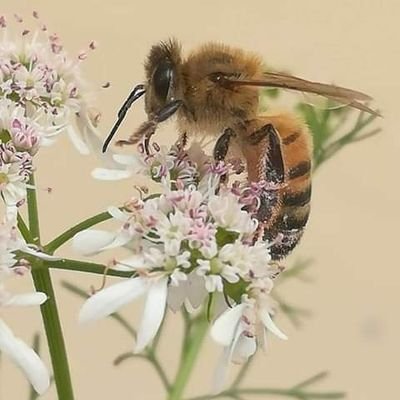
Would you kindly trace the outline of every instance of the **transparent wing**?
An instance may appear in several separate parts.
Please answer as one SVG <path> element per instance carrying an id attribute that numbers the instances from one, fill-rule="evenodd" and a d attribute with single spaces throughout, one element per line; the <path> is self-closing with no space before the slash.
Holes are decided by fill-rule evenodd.
<path id="1" fill-rule="evenodd" d="M 370 96 L 362 92 L 338 86 L 315 82 L 310 81 L 283 73 L 271 72 L 264 72 L 264 80 L 248 80 L 236 79 L 229 77 L 222 77 L 222 84 L 252 86 L 276 88 L 286 89 L 298 91 L 305 93 L 309 93 L 325 97 L 350 107 L 375 115 L 380 116 L 380 112 L 370 108 L 366 103 L 372 99 Z"/>

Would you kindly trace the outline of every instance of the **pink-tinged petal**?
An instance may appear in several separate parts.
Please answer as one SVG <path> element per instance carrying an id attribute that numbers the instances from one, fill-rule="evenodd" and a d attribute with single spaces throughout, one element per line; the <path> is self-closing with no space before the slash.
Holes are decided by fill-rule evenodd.
<path id="1" fill-rule="evenodd" d="M 210 332 L 213 339 L 218 343 L 224 346 L 229 346 L 234 339 L 236 331 L 244 310 L 246 304 L 240 304 L 226 311 L 218 318 L 217 318 L 212 327 Z"/>
<path id="2" fill-rule="evenodd" d="M 288 338 L 275 324 L 272 319 L 270 315 L 267 311 L 263 311 L 265 312 L 259 312 L 259 316 L 266 329 L 275 335 L 279 338 L 283 340 L 287 340 Z"/>
<path id="3" fill-rule="evenodd" d="M 152 284 L 148 292 L 148 293 L 139 330 L 137 336 L 136 345 L 134 351 L 135 353 L 139 353 L 152 341 L 156 334 L 164 317 L 167 297 L 167 290 L 168 278 L 164 277 L 157 282 Z"/>
<path id="4" fill-rule="evenodd" d="M 12 296 L 8 299 L 6 303 L 3 303 L 4 306 L 25 306 L 40 305 L 44 303 L 47 299 L 47 295 L 44 293 L 40 292 L 36 292 L 34 293 L 29 293 L 16 295 Z"/>
<path id="5" fill-rule="evenodd" d="M 256 352 L 257 346 L 255 337 L 249 337 L 244 334 L 242 334 L 239 338 L 234 349 L 233 348 L 232 361 L 235 363 L 243 364 L 247 361 L 249 357 L 253 355 Z"/>
<path id="6" fill-rule="evenodd" d="M 73 144 L 78 151 L 80 153 L 83 155 L 87 155 L 91 152 L 90 151 L 88 147 L 81 137 L 72 127 L 68 127 L 67 132 L 70 139 Z"/>
<path id="7" fill-rule="evenodd" d="M 141 278 L 131 278 L 108 287 L 98 292 L 89 298 L 83 305 L 80 311 L 79 320 L 81 323 L 94 321 L 107 316 L 117 311 L 121 307 L 133 301 L 145 293 L 148 288 L 147 281 Z"/>
<path id="8" fill-rule="evenodd" d="M 80 232 L 74 236 L 72 244 L 75 251 L 79 254 L 87 256 L 93 255 L 103 250 L 103 248 L 112 243 L 115 238 L 115 233 L 99 230 L 90 229 Z"/>
<path id="9" fill-rule="evenodd" d="M 37 354 L 21 340 L 15 337 L 12 332 L 4 322 L 0 318 L 0 351 L 4 354 L 8 356 L 25 375 L 36 391 L 37 393 L 42 394 L 47 390 L 50 384 L 49 374 L 46 367 Z"/>
<path id="10" fill-rule="evenodd" d="M 103 168 L 96 168 L 91 173 L 92 177 L 96 179 L 109 181 L 116 180 L 120 180 L 130 178 L 133 172 L 126 170 L 109 169 Z"/>

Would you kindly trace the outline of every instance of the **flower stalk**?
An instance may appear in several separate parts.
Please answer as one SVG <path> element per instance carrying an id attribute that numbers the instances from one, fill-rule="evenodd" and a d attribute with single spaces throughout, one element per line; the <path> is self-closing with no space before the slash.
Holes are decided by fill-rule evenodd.
<path id="1" fill-rule="evenodd" d="M 209 324 L 205 315 L 201 313 L 197 318 L 191 321 L 190 325 L 189 336 L 185 340 L 180 363 L 174 383 L 172 385 L 168 400 L 181 400 L 184 391 L 188 383 L 191 373 L 193 369 L 202 345 L 203 341 L 208 330 L 208 326 Z"/>
<path id="2" fill-rule="evenodd" d="M 54 291 L 48 267 L 42 260 L 36 259 L 32 264 L 32 275 L 34 284 L 37 291 L 47 293 L 48 299 L 41 307 L 41 313 L 48 344 L 53 370 L 55 383 L 59 400 L 73 400 L 74 398 L 65 344 Z M 40 246 L 40 234 L 38 210 L 36 192 L 32 189 L 28 189 L 27 199 L 28 205 L 28 214 L 30 235 L 36 245 Z M 33 186 L 34 179 L 32 174 L 30 182 Z"/>

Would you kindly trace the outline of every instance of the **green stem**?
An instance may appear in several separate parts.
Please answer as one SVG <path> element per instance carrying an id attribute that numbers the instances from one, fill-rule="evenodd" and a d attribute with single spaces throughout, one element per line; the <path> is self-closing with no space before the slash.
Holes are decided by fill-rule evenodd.
<path id="1" fill-rule="evenodd" d="M 46 252 L 52 253 L 72 238 L 76 234 L 93 226 L 100 223 L 112 218 L 108 212 L 102 212 L 81 222 L 69 229 L 64 232 L 50 242 L 44 247 Z"/>
<path id="2" fill-rule="evenodd" d="M 58 396 L 58 400 L 73 400 L 74 398 L 65 345 L 53 287 L 49 271 L 46 267 L 42 260 L 37 260 L 32 263 L 32 275 L 36 291 L 45 292 L 49 299 L 41 306 L 41 312 L 49 349 L 57 392 Z M 40 246 L 40 236 L 38 212 L 36 193 L 34 189 L 28 189 L 27 197 L 28 203 L 28 210 L 29 228 L 30 234 L 34 243 Z M 30 184 L 34 185 L 33 174 L 30 180 Z"/>
<path id="3" fill-rule="evenodd" d="M 62 258 L 64 259 L 53 261 L 46 261 L 45 264 L 50 268 L 67 270 L 72 271 L 86 272 L 104 275 L 114 276 L 127 278 L 131 277 L 133 273 L 131 272 L 112 270 L 114 269 L 107 269 L 106 265 L 80 261 L 70 259 Z"/>
<path id="4" fill-rule="evenodd" d="M 47 339 L 53 369 L 54 377 L 58 395 L 58 400 L 73 400 L 74 398 L 65 345 L 54 292 L 49 271 L 47 268 L 36 268 L 33 265 L 32 274 L 36 290 L 46 293 L 48 299 L 41 307 L 41 312 Z"/>
<path id="5" fill-rule="evenodd" d="M 28 213 L 29 229 L 32 241 L 35 244 L 40 244 L 40 231 L 38 215 L 38 208 L 36 194 L 36 189 L 28 189 L 27 191 Z M 35 185 L 34 175 L 32 174 L 29 180 L 29 184 L 33 186 Z M 22 220 L 20 218 L 20 226 Z"/>
<path id="6" fill-rule="evenodd" d="M 192 321 L 191 328 L 188 338 L 185 338 L 185 345 L 182 351 L 182 355 L 181 360 L 175 380 L 171 387 L 171 389 L 168 400 L 181 400 L 184 391 L 198 355 L 204 338 L 208 329 L 208 322 L 205 315 L 200 315 L 199 317 Z"/>

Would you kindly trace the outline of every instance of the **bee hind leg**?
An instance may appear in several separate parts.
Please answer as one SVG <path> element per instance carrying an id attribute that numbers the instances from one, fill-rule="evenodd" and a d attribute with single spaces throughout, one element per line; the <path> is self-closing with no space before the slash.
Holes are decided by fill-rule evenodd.
<path id="1" fill-rule="evenodd" d="M 270 183 L 279 184 L 283 184 L 285 179 L 285 168 L 281 146 L 281 141 L 278 133 L 272 124 L 267 124 L 262 127 L 251 134 L 247 138 L 248 143 L 255 146 L 259 146 L 263 148 L 263 152 L 261 155 L 263 164 L 261 169 L 260 180 L 264 180 Z M 263 145 L 260 143 L 265 140 Z"/>
<path id="2" fill-rule="evenodd" d="M 277 131 L 272 124 L 268 123 L 250 134 L 246 138 L 248 149 L 248 160 L 249 178 L 253 181 L 264 181 L 266 186 L 259 198 L 259 206 L 257 214 L 257 218 L 260 222 L 259 229 L 254 239 L 256 239 L 264 236 L 266 231 L 268 231 L 278 216 L 281 205 L 281 189 L 285 182 L 285 168 L 281 145 L 280 137 Z"/>

